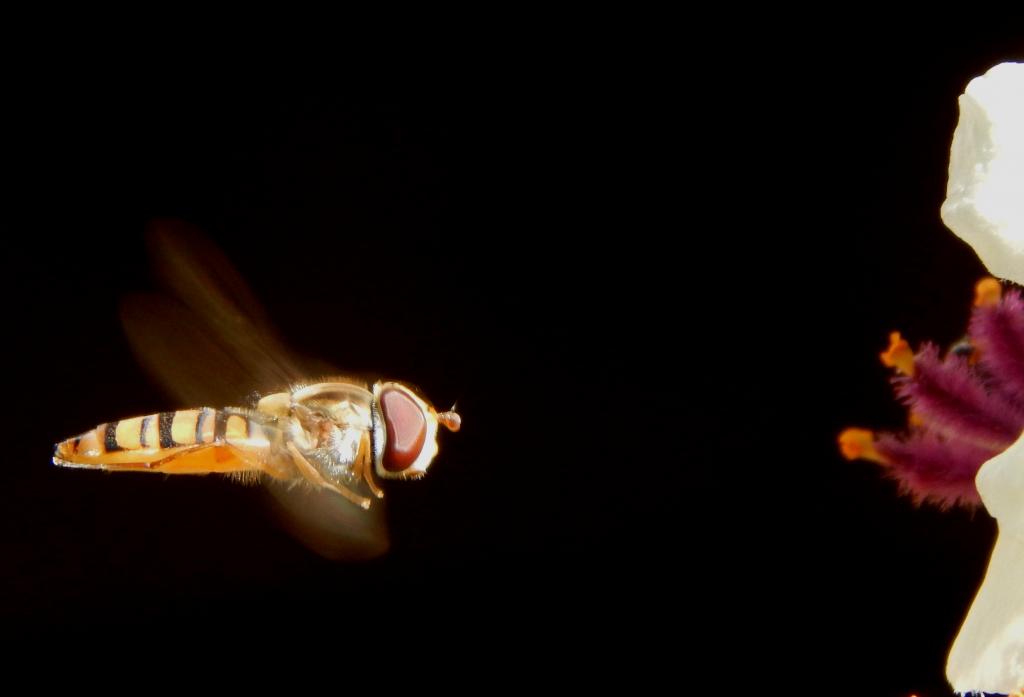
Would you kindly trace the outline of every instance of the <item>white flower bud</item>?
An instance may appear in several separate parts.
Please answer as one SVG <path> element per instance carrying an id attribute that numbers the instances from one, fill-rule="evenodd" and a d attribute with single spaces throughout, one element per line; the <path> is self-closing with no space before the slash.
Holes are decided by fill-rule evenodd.
<path id="1" fill-rule="evenodd" d="M 999 522 L 999 533 L 984 580 L 950 652 L 946 670 L 948 679 L 955 690 L 961 693 L 976 691 L 1010 693 L 1024 687 L 1024 436 L 1006 451 L 986 463 L 979 471 L 976 482 L 986 508 Z"/>
<path id="2" fill-rule="evenodd" d="M 953 231 L 972 246 L 990 272 L 999 277 L 1024 285 L 1024 63 L 1005 63 L 992 68 L 983 76 L 973 79 L 959 99 L 960 119 L 953 136 L 946 199 L 941 208 L 942 221 Z"/>

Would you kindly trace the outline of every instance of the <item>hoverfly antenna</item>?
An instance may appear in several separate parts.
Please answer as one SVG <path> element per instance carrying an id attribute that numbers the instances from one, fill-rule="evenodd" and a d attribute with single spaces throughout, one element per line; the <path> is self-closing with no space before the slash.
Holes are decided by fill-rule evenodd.
<path id="1" fill-rule="evenodd" d="M 451 409 L 451 410 L 439 413 L 437 415 L 438 422 L 447 428 L 450 432 L 458 432 L 461 427 L 461 417 L 455 410 L 455 404 Z"/>

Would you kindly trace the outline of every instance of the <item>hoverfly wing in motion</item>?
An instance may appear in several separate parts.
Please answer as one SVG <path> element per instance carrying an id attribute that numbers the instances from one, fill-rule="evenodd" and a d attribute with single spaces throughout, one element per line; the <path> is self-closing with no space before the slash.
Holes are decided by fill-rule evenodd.
<path id="1" fill-rule="evenodd" d="M 188 424 L 194 424 L 191 446 L 185 445 L 176 457 L 163 463 L 165 472 L 237 472 L 242 480 L 272 471 L 277 464 L 291 468 L 293 464 L 268 461 L 260 440 L 280 437 L 272 422 L 260 418 L 260 412 L 222 407 L 246 401 L 247 390 L 283 390 L 314 375 L 338 374 L 327 367 L 297 358 L 276 337 L 247 284 L 224 255 L 194 227 L 176 221 L 152 223 L 147 236 L 157 276 L 166 287 L 168 295 L 132 296 L 122 302 L 122 320 L 130 343 L 141 364 L 182 406 L 205 407 L 151 417 L 156 423 L 155 437 L 159 439 L 161 424 L 170 429 L 178 424 L 184 440 L 173 443 L 189 442 Z M 267 491 L 273 498 L 273 507 L 285 528 L 316 552 L 333 559 L 369 558 L 384 553 L 388 545 L 382 500 L 365 510 L 343 499 L 335 490 L 268 481 Z M 238 447 L 210 447 L 215 442 Z"/>
<path id="2" fill-rule="evenodd" d="M 235 360 L 251 380 L 257 380 L 260 389 L 285 388 L 297 379 L 307 380 L 314 375 L 303 371 L 311 367 L 295 359 L 275 334 L 259 303 L 240 274 L 224 254 L 194 227 L 177 221 L 152 222 L 147 231 L 147 240 L 155 274 L 170 294 L 191 311 L 194 319 L 207 335 Z"/>
<path id="3" fill-rule="evenodd" d="M 258 387 L 259 373 L 254 377 L 237 352 L 216 340 L 213 328 L 203 321 L 202 315 L 164 295 L 156 294 L 135 294 L 122 299 L 120 309 L 122 325 L 134 355 L 150 377 L 181 405 L 197 404 L 212 405 L 239 404 L 246 396 L 245 391 Z M 276 368 L 269 370 L 276 375 Z M 270 384 L 281 384 L 276 380 Z"/>

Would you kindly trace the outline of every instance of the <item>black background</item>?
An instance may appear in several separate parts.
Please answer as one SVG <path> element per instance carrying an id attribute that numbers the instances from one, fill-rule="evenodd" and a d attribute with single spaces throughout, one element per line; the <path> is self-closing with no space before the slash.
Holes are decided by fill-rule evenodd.
<path id="1" fill-rule="evenodd" d="M 639 680 L 667 667 L 684 684 L 723 688 L 804 684 L 839 694 L 945 695 L 944 658 L 984 570 L 996 527 L 986 515 L 917 509 L 871 466 L 839 459 L 834 437 L 846 425 L 898 428 L 903 418 L 876 357 L 891 329 L 947 344 L 962 335 L 980 262 L 938 220 L 957 99 L 970 78 L 1022 52 L 1013 38 L 873 29 L 817 38 L 812 32 L 719 36 L 694 25 L 672 40 L 636 34 L 474 54 L 437 69 L 410 62 L 393 73 L 381 65 L 237 58 L 224 64 L 95 67 L 70 61 L 44 78 L 20 72 L 10 84 L 8 223 L 3 284 L 8 331 L 7 458 L 0 477 L 0 614 L 4 631 L 18 637 L 134 637 L 240 633 L 252 639 L 357 630 L 401 648 L 445 633 L 464 655 L 499 655 L 510 642 L 523 667 L 568 662 L 567 646 L 604 660 L 579 670 L 627 672 Z M 428 480 L 389 489 L 393 550 L 383 561 L 347 566 L 322 560 L 298 545 L 265 514 L 259 493 L 219 479 L 112 476 L 49 467 L 52 443 L 106 420 L 178 407 L 137 367 L 117 322 L 118 298 L 151 286 L 142 237 L 145 223 L 172 216 L 198 224 L 236 263 L 293 349 L 349 369 L 415 382 L 440 406 L 458 400 L 465 430 L 446 437 Z"/>

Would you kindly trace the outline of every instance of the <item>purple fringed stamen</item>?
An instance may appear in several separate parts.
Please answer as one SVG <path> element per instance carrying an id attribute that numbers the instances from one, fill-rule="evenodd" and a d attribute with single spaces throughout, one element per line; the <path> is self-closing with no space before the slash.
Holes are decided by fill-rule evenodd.
<path id="1" fill-rule="evenodd" d="M 898 364 L 901 371 L 913 373 L 894 379 L 897 394 L 911 409 L 912 417 L 908 435 L 880 434 L 858 456 L 886 464 L 888 474 L 919 503 L 932 502 L 944 508 L 955 505 L 976 506 L 981 502 L 974 482 L 981 465 L 1013 444 L 1024 430 L 1024 296 L 1019 289 L 1009 289 L 998 300 L 974 308 L 970 322 L 968 343 L 954 348 L 943 358 L 935 344 L 926 344 L 913 358 L 913 371 L 909 371 L 905 363 Z M 843 435 L 840 444 L 857 451 L 855 440 L 864 434 Z M 907 347 L 894 343 L 885 356 Z"/>
<path id="2" fill-rule="evenodd" d="M 951 436 L 951 440 L 966 441 L 997 454 L 1015 441 L 1024 426 L 1019 414 L 994 390 L 988 389 L 966 359 L 953 355 L 941 360 L 937 347 L 927 343 L 914 358 L 914 376 L 897 378 L 897 393 L 926 424 Z"/>
<path id="3" fill-rule="evenodd" d="M 984 372 L 993 378 L 994 388 L 1004 394 L 1018 412 L 1024 411 L 1024 302 L 1019 291 L 1010 289 L 997 304 L 974 308 L 968 330 L 972 341 L 979 351 L 979 365 Z"/>
<path id="4" fill-rule="evenodd" d="M 1000 451 L 978 447 L 966 442 L 947 439 L 932 431 L 919 430 L 902 440 L 891 434 L 881 434 L 876 443 L 877 450 L 890 461 L 889 474 L 900 483 L 902 489 L 911 495 L 918 504 L 930 501 L 944 508 L 956 505 L 976 506 L 980 500 L 974 481 L 980 466 Z"/>

